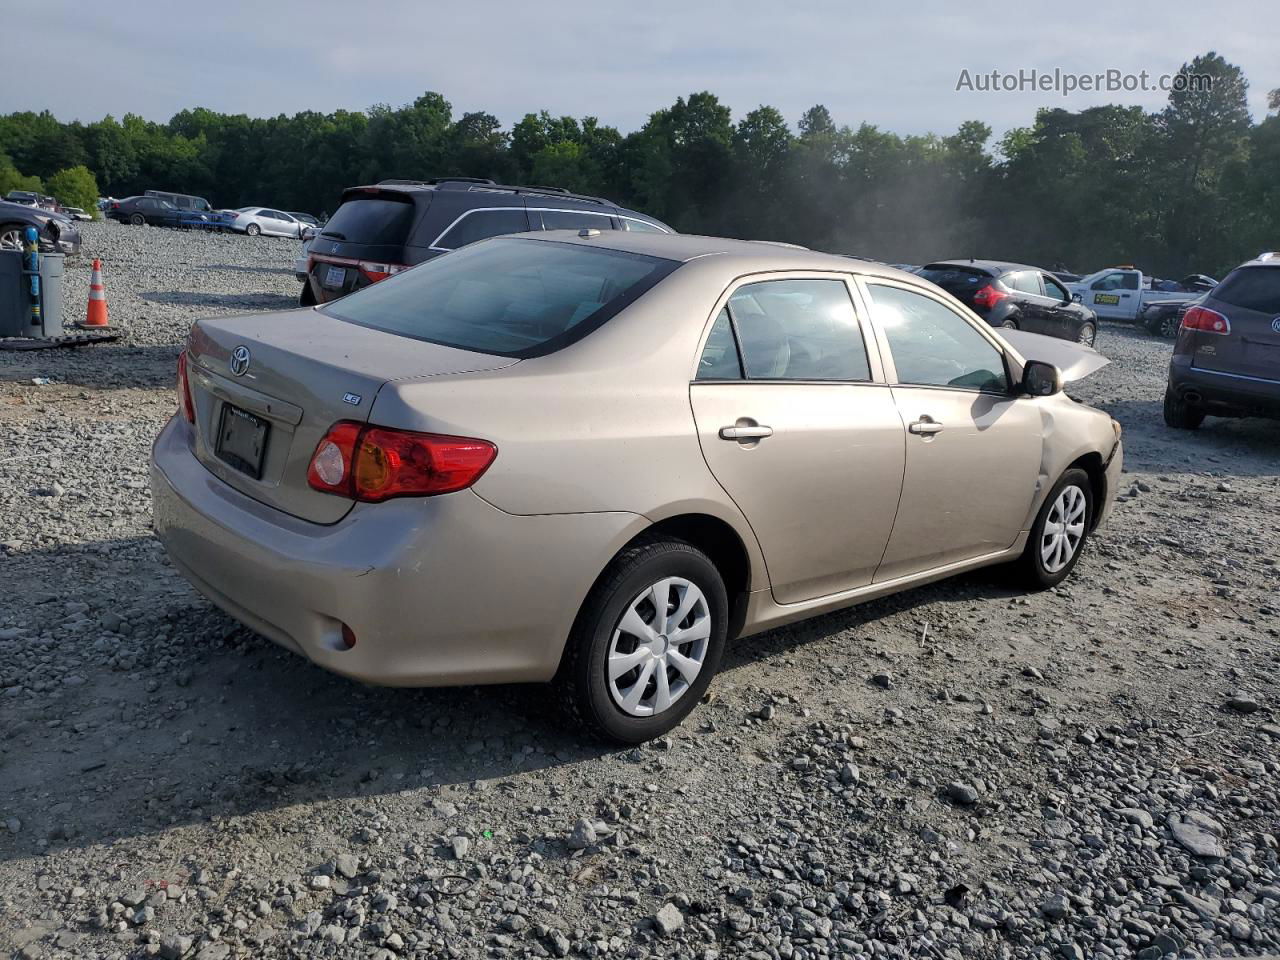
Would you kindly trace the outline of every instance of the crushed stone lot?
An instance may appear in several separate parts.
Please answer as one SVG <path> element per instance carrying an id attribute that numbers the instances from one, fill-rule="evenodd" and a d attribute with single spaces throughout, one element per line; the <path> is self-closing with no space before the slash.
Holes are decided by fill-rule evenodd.
<path id="1" fill-rule="evenodd" d="M 540 688 L 376 689 L 331 675 L 242 628 L 187 587 L 150 533 L 147 450 L 174 405 L 174 360 L 191 321 L 199 316 L 293 306 L 296 242 L 86 223 L 84 258 L 67 265 L 67 319 L 82 313 L 91 257 L 103 257 L 112 320 L 125 332 L 120 344 L 0 356 L 0 951 L 21 958 L 533 957 L 876 958 L 1256 956 L 1280 950 L 1280 424 L 1212 419 L 1198 432 L 1169 431 L 1159 416 L 1169 342 L 1105 323 L 1097 345 L 1114 363 L 1070 392 L 1110 412 L 1125 425 L 1126 473 L 1115 513 L 1063 587 L 1027 596 L 987 570 L 734 643 L 710 698 L 671 736 L 634 750 L 590 744 L 557 726 Z"/>

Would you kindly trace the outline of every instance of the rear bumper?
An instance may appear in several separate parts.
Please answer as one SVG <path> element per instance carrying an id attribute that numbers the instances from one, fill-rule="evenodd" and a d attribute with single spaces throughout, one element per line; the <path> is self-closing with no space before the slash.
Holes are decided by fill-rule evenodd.
<path id="1" fill-rule="evenodd" d="M 400 686 L 542 681 L 553 677 L 578 608 L 609 557 L 647 521 L 625 513 L 514 516 L 503 512 L 469 491 L 439 497 L 357 505 L 342 521 L 328 526 L 304 522 L 242 495 L 209 473 L 192 454 L 187 424 L 170 420 L 153 448 L 151 473 L 155 530 L 176 567 L 198 591 L 246 626 L 331 671 L 371 683 Z M 356 647 L 348 650 L 342 642 L 343 623 L 357 635 Z"/>
<path id="2" fill-rule="evenodd" d="M 1169 388 L 1179 397 L 1203 409 L 1206 413 L 1231 416 L 1249 415 L 1280 419 L 1280 381 L 1209 370 L 1192 366 L 1191 357 L 1175 355 L 1170 365 Z"/>

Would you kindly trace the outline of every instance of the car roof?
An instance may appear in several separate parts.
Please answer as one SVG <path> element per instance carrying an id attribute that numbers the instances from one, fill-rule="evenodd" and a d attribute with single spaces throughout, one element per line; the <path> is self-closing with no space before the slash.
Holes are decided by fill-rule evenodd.
<path id="1" fill-rule="evenodd" d="M 951 266 L 975 268 L 982 269 L 997 273 L 1002 273 L 1027 270 L 1045 273 L 1053 272 L 1037 266 L 1006 261 L 969 259 L 932 261 L 925 265 L 926 269 L 939 266 Z"/>
<path id="2" fill-rule="evenodd" d="M 723 262 L 737 261 L 747 270 L 808 270 L 863 274 L 898 279 L 906 278 L 918 284 L 917 276 L 884 264 L 810 250 L 788 243 L 757 240 L 745 240 L 686 234 L 668 234 L 614 230 L 592 231 L 588 237 L 576 230 L 554 230 L 516 234 L 511 236 L 547 242 L 560 242 L 637 254 L 686 263 L 699 259 L 715 257 Z"/>

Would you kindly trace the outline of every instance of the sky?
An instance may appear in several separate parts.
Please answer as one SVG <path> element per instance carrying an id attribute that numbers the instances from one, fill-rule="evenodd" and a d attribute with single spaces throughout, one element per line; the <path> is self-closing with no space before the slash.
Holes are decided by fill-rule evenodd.
<path id="1" fill-rule="evenodd" d="M 918 0 L 914 3 L 815 0 L 714 2 L 710 0 L 543 0 L 537 3 L 289 0 L 224 0 L 197 4 L 182 0 L 122 0 L 114 4 L 43 0 L 29 4 L 5 0 L 0 36 L 9 81 L 0 86 L 0 112 L 49 109 L 60 119 L 90 121 L 131 112 L 159 122 L 190 106 L 258 116 L 406 104 L 429 89 L 443 93 L 458 115 L 477 109 L 495 114 L 507 127 L 528 112 L 545 109 L 556 115 L 593 116 L 626 132 L 642 126 L 649 114 L 694 91 L 711 90 L 739 117 L 763 103 L 777 107 L 793 126 L 808 107 L 822 102 L 838 124 L 870 123 L 899 134 L 952 133 L 964 119 L 983 120 L 1000 133 L 1032 122 L 1039 106 L 1076 110 L 1104 103 L 1136 104 L 1155 111 L 1168 100 L 1165 91 L 982 90 L 980 76 L 1001 72 L 1150 74 L 1151 82 L 1211 48 L 1242 68 L 1250 84 L 1250 107 L 1256 120 L 1266 115 L 1266 92 L 1280 86 L 1280 17 L 1258 0 L 1205 3 L 1185 0 L 982 4 Z"/>

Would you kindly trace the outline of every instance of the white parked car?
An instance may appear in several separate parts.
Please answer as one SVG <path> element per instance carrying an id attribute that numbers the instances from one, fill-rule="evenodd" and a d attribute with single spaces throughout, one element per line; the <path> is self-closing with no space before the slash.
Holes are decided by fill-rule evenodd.
<path id="1" fill-rule="evenodd" d="M 253 207 L 242 207 L 235 210 L 236 217 L 230 224 L 231 229 L 253 236 L 259 235 L 280 236 L 295 238 L 301 238 L 307 225 L 287 213 L 273 208 Z"/>

